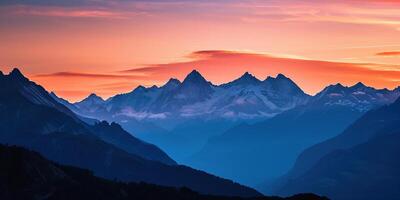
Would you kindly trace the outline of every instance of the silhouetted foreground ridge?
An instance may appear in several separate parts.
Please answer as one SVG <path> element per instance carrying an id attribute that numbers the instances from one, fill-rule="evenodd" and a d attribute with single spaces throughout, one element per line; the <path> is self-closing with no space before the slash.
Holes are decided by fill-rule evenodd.
<path id="1" fill-rule="evenodd" d="M 144 183 L 124 183 L 111 181 L 96 177 L 89 171 L 73 167 L 69 167 L 57 164 L 47 160 L 37 153 L 20 147 L 0 145 L 0 199 L 111 199 L 115 200 L 122 199 L 150 199 L 148 200 L 165 199 L 186 200 L 193 199 L 197 200 L 208 199 L 212 200 L 215 199 L 244 199 L 237 197 L 209 196 L 201 195 L 186 188 L 163 187 Z M 285 199 L 296 200 L 312 200 L 325 199 L 312 194 L 302 194 Z M 252 199 L 266 200 L 283 199 L 278 197 L 257 197 Z"/>

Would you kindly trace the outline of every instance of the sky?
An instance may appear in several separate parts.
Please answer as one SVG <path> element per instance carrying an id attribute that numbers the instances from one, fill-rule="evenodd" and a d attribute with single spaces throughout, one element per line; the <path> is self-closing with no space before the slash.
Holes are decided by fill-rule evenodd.
<path id="1" fill-rule="evenodd" d="M 275 76 L 279 73 L 284 74 L 296 82 L 306 93 L 315 94 L 329 84 L 341 83 L 349 86 L 360 81 L 374 87 L 392 89 L 400 85 L 400 0 L 333 0 L 326 3 L 316 1 L 290 0 L 149 0 L 2 0 L 0 4 L 0 70 L 6 73 L 16 66 L 32 80 L 58 95 L 71 101 L 78 101 L 91 93 L 95 93 L 105 98 L 121 93 L 129 92 L 139 85 L 150 86 L 154 85 L 161 86 L 172 77 L 182 80 L 193 68 L 201 72 L 205 78 L 216 84 L 224 83 L 240 77 L 246 70 L 262 80 L 269 76 Z"/>

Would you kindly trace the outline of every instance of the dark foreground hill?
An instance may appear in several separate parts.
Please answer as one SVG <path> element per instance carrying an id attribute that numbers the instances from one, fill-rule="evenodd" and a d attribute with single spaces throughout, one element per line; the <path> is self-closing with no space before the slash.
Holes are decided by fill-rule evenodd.
<path id="1" fill-rule="evenodd" d="M 162 199 L 189 200 L 193 199 L 198 200 L 222 200 L 235 199 L 239 200 L 244 198 L 234 197 L 213 196 L 201 195 L 186 188 L 181 188 L 165 187 L 143 183 L 126 183 L 111 181 L 96 177 L 89 171 L 73 167 L 56 164 L 44 158 L 39 154 L 20 147 L 0 145 L 0 199 L 11 199 L 15 200 L 22 199 L 59 199 L 57 200 L 70 199 L 78 200 L 81 199 L 111 199 L 115 200 L 124 199 L 149 199 L 153 200 Z M 301 194 L 286 198 L 292 200 L 314 200 L 325 199 L 312 194 Z M 270 200 L 278 200 L 284 198 L 274 197 L 257 197 L 247 199 Z"/>

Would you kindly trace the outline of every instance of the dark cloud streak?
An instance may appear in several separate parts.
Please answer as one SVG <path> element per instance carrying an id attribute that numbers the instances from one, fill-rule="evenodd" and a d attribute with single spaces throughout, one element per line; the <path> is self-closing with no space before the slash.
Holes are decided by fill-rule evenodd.
<path id="1" fill-rule="evenodd" d="M 45 74 L 40 74 L 35 76 L 38 77 L 69 77 L 74 78 L 78 77 L 85 78 L 94 78 L 99 79 L 97 78 L 110 79 L 143 79 L 147 78 L 144 76 L 130 75 L 126 75 L 108 74 L 101 74 L 87 73 L 69 72 L 55 72 L 57 73 Z"/>
<path id="2" fill-rule="evenodd" d="M 375 54 L 375 55 L 380 56 L 400 56 L 400 51 L 389 51 L 387 52 L 380 52 Z"/>

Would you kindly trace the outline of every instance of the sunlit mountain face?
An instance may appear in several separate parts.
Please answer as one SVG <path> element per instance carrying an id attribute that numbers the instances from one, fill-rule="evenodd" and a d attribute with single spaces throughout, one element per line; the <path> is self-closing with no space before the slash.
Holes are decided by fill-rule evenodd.
<path id="1" fill-rule="evenodd" d="M 395 158 L 398 153 L 398 134 L 400 83 L 400 2 L 395 0 L 334 0 L 327 2 L 304 0 L 204 0 L 200 1 L 192 0 L 84 0 L 62 1 L 36 0 L 1 0 L 0 8 L 0 160 L 8 162 L 0 171 L 0 199 L 133 199 L 285 199 L 271 196 L 291 196 L 287 199 L 400 199 L 400 171 Z"/>

